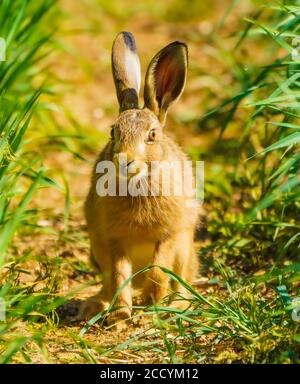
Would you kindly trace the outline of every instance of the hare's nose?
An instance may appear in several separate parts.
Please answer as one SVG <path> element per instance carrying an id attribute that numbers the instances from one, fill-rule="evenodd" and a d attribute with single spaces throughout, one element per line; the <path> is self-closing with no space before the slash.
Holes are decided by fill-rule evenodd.
<path id="1" fill-rule="evenodd" d="M 132 159 L 130 159 L 126 153 L 119 153 L 114 155 L 114 160 L 115 164 L 120 165 L 122 167 L 130 167 L 128 166 L 134 162 L 134 160 Z"/>

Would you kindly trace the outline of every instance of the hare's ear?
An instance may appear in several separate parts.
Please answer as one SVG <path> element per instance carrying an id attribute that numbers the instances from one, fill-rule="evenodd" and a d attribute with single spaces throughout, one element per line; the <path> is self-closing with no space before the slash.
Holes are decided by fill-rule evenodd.
<path id="1" fill-rule="evenodd" d="M 141 79 L 140 66 L 135 40 L 132 34 L 128 32 L 120 32 L 114 41 L 112 49 L 112 67 L 113 75 L 120 107 L 120 111 L 138 108 L 138 97 Z"/>
<path id="2" fill-rule="evenodd" d="M 164 122 L 165 115 L 171 103 L 175 101 L 182 93 L 186 80 L 188 57 L 188 53 L 186 44 L 177 41 L 168 45 L 156 54 L 152 60 L 147 70 L 145 82 L 144 97 L 145 106 L 154 112 L 160 121 Z"/>

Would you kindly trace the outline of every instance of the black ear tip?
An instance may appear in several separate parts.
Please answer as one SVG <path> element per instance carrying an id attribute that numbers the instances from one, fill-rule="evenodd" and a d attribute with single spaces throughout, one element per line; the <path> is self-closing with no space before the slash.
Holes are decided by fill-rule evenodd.
<path id="1" fill-rule="evenodd" d="M 125 44 L 132 52 L 136 53 L 137 51 L 137 49 L 135 41 L 133 34 L 127 31 L 123 31 L 118 34 L 117 38 L 120 37 L 122 37 Z"/>
<path id="2" fill-rule="evenodd" d="M 174 41 L 161 50 L 161 53 L 175 53 L 175 52 L 183 54 L 183 56 L 188 56 L 188 47 L 186 43 L 179 41 Z"/>
<path id="3" fill-rule="evenodd" d="M 179 45 L 186 46 L 188 45 L 184 42 L 180 41 L 175 41 L 170 44 Z"/>
<path id="4" fill-rule="evenodd" d="M 186 51 L 188 51 L 188 47 L 186 43 L 179 41 L 174 41 L 174 42 L 169 45 L 171 45 L 179 48 L 183 48 Z"/>

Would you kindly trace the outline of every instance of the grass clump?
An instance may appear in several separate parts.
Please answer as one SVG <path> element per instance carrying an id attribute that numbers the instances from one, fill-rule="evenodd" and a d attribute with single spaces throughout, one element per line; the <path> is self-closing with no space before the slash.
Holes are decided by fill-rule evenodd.
<path id="1" fill-rule="evenodd" d="M 45 24 L 49 13 L 55 4 L 55 0 L 48 0 L 41 3 L 36 3 L 20 0 L 11 2 L 5 0 L 0 3 L 0 35 L 5 43 L 6 50 L 5 55 L 7 59 L 0 62 L 0 233 L 0 278 L 1 284 L 0 293 L 1 303 L 5 303 L 6 317 L 6 323 L 0 323 L 0 346 L 1 354 L 0 362 L 7 363 L 15 353 L 23 348 L 30 341 L 34 341 L 40 348 L 41 344 L 41 335 L 37 333 L 33 335 L 21 336 L 16 330 L 16 323 L 21 319 L 27 319 L 33 308 L 37 308 L 37 304 L 41 305 L 43 294 L 34 295 L 32 287 L 28 287 L 18 281 L 18 266 L 28 255 L 19 253 L 16 247 L 11 246 L 19 230 L 31 225 L 37 212 L 28 206 L 38 189 L 53 184 L 45 175 L 41 156 L 37 148 L 33 151 L 27 147 L 30 135 L 31 124 L 36 114 L 37 109 L 41 108 L 39 102 L 40 97 L 46 90 L 45 83 L 46 73 L 43 65 L 49 47 L 48 43 L 52 32 Z M 26 361 L 30 361 L 30 357 L 22 352 Z"/>

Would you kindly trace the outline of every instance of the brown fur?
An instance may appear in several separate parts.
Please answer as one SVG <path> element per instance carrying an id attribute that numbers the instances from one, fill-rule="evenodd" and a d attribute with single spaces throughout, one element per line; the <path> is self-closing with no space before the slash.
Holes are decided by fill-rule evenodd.
<path id="1" fill-rule="evenodd" d="M 91 257 L 103 274 L 103 285 L 102 290 L 98 296 L 93 298 L 83 306 L 81 316 L 88 317 L 109 305 L 116 292 L 133 273 L 148 265 L 158 265 L 170 269 L 187 281 L 192 281 L 198 273 L 198 261 L 194 250 L 193 241 L 194 231 L 198 221 L 198 209 L 194 207 L 188 208 L 187 203 L 188 196 L 98 196 L 96 186 L 99 176 L 94 168 L 90 190 L 85 205 L 85 212 L 91 244 Z M 114 126 L 113 137 L 100 154 L 96 163 L 105 160 L 116 161 L 115 155 L 121 153 L 126 154 L 130 160 L 138 164 L 142 161 L 149 165 L 151 161 L 184 161 L 188 159 L 177 144 L 164 133 L 159 114 L 155 115 L 150 109 L 129 109 L 121 112 Z M 130 317 L 132 301 L 132 288 L 136 286 L 142 286 L 144 302 L 159 301 L 169 293 L 170 283 L 167 275 L 159 267 L 154 267 L 145 275 L 141 275 L 123 288 L 115 304 L 119 309 L 111 313 L 109 317 L 109 322 L 114 324 L 117 320 Z M 145 143 L 149 133 L 154 127 L 156 134 L 155 142 L 149 144 Z M 181 284 L 172 282 L 172 291 L 183 292 Z"/>

